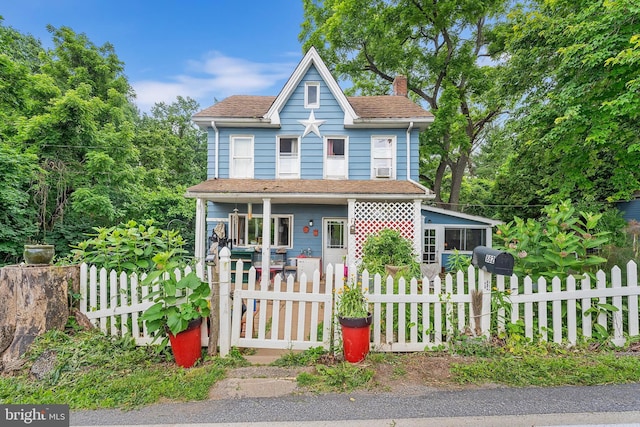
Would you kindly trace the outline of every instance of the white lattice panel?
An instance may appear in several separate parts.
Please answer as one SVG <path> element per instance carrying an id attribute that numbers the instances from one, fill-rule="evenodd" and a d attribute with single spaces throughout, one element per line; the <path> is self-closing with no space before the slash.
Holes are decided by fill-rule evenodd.
<path id="1" fill-rule="evenodd" d="M 362 247 L 367 237 L 380 231 L 387 228 L 397 230 L 401 233 L 402 236 L 413 241 L 415 232 L 414 204 L 411 202 L 396 202 L 392 203 L 380 202 L 355 202 L 354 217 L 356 229 L 356 242 L 355 255 L 356 259 L 362 259 Z"/>

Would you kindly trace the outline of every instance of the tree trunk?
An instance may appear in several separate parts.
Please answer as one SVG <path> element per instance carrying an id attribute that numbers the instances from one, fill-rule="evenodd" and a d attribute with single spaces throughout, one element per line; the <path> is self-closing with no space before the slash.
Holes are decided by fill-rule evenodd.
<path id="1" fill-rule="evenodd" d="M 469 156 L 465 154 L 461 154 L 459 158 L 452 169 L 451 190 L 449 200 L 449 208 L 456 211 L 460 211 L 460 207 L 459 202 L 462 182 L 469 157 Z"/>
<path id="2" fill-rule="evenodd" d="M 69 315 L 68 298 L 68 289 L 79 284 L 79 266 L 40 266 L 14 265 L 3 267 L 0 271 L 0 335 L 0 361 L 4 368 L 16 363 L 36 337 L 51 329 L 57 329 L 62 330 L 65 326 Z"/>

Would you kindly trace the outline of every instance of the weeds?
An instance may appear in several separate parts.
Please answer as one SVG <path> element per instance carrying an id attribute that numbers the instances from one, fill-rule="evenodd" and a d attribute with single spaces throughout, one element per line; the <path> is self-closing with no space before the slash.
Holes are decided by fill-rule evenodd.
<path id="1" fill-rule="evenodd" d="M 316 374 L 310 373 L 300 373 L 297 378 L 298 385 L 305 387 L 313 391 L 320 392 L 336 391 L 343 392 L 350 392 L 357 389 L 366 387 L 370 384 L 374 374 L 373 370 L 364 366 L 351 364 L 346 362 L 342 362 L 333 366 L 316 365 Z"/>
<path id="2" fill-rule="evenodd" d="M 319 362 L 322 357 L 329 353 L 321 347 L 315 347 L 301 352 L 295 352 L 291 351 L 280 358 L 271 364 L 273 366 L 287 367 L 306 366 L 312 366 Z"/>
<path id="3" fill-rule="evenodd" d="M 4 404 L 48 404 L 64 402 L 74 409 L 120 408 L 129 409 L 151 404 L 163 399 L 185 401 L 206 399 L 211 386 L 224 377 L 226 366 L 236 366 L 244 360 L 234 355 L 226 359 L 217 358 L 203 362 L 199 366 L 186 370 L 174 365 L 168 352 L 155 352 L 152 347 L 137 347 L 131 338 L 114 339 L 103 335 L 97 331 L 78 332 L 72 335 L 55 330 L 38 337 L 26 355 L 27 361 L 23 369 L 11 376 L 7 375 L 0 377 L 0 402 Z M 54 353 L 56 357 L 52 371 L 40 381 L 29 376 L 30 366 L 46 351 Z"/>

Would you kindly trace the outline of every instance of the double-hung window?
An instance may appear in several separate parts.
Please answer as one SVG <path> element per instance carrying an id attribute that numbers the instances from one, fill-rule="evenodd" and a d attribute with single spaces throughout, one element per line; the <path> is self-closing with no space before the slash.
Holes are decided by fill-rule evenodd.
<path id="1" fill-rule="evenodd" d="M 348 177 L 347 142 L 347 137 L 325 137 L 325 178 L 333 179 L 342 178 L 346 179 Z"/>
<path id="2" fill-rule="evenodd" d="M 394 166 L 396 162 L 395 159 L 395 147 L 396 145 L 394 136 L 374 136 L 372 139 L 372 178 L 395 178 L 395 173 Z"/>
<path id="3" fill-rule="evenodd" d="M 299 139 L 296 137 L 278 137 L 277 144 L 277 174 L 278 178 L 300 178 L 300 164 Z"/>
<path id="4" fill-rule="evenodd" d="M 229 174 L 230 178 L 253 178 L 253 157 L 253 136 L 231 136 L 231 142 L 230 153 L 231 159 L 230 170 Z"/>
<path id="5" fill-rule="evenodd" d="M 305 82 L 305 95 L 304 102 L 305 108 L 310 109 L 320 108 L 320 82 Z"/>

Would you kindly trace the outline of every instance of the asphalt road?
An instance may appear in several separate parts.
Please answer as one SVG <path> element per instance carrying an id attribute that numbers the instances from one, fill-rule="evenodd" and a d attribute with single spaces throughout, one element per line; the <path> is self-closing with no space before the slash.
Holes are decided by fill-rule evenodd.
<path id="1" fill-rule="evenodd" d="M 158 404 L 131 411 L 109 410 L 71 411 L 71 426 L 109 426 L 113 425 L 180 426 L 193 424 L 218 425 L 237 423 L 248 426 L 259 422 L 264 425 L 351 426 L 490 426 L 611 425 L 640 426 L 640 384 L 594 386 L 587 387 L 515 388 L 500 387 L 454 391 L 431 389 L 408 395 L 385 393 L 365 393 L 313 395 L 308 394 L 263 398 L 241 398 L 203 401 L 199 402 Z"/>

